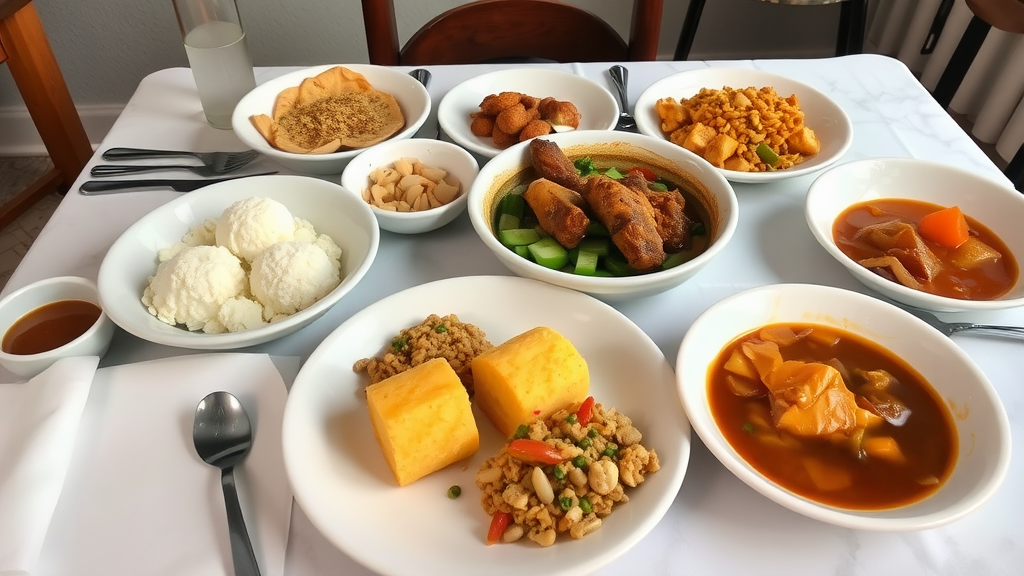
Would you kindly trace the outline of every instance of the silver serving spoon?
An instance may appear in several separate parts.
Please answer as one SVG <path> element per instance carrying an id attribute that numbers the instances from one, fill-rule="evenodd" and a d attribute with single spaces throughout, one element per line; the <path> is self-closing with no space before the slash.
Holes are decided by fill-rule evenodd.
<path id="1" fill-rule="evenodd" d="M 409 72 L 410 75 L 422 84 L 424 88 L 428 88 L 432 77 L 430 71 L 422 68 L 418 68 Z M 413 137 L 420 137 L 427 135 L 428 129 L 424 124 L 420 129 Z M 432 139 L 440 140 L 440 127 L 438 123 L 437 129 L 433 131 Z"/>
<path id="2" fill-rule="evenodd" d="M 239 502 L 233 473 L 234 467 L 248 452 L 252 444 L 252 429 L 247 413 L 237 398 L 227 392 L 222 391 L 209 394 L 200 402 L 196 410 L 193 429 L 193 437 L 196 450 L 204 461 L 223 470 L 221 480 L 227 513 L 234 570 L 236 576 L 259 576 L 259 569 L 245 525 Z"/>
<path id="3" fill-rule="evenodd" d="M 617 92 L 621 109 L 615 130 L 634 133 L 639 133 L 635 120 L 628 112 L 628 103 L 626 87 L 628 82 L 628 70 L 620 65 L 614 65 L 609 70 L 610 75 Z"/>

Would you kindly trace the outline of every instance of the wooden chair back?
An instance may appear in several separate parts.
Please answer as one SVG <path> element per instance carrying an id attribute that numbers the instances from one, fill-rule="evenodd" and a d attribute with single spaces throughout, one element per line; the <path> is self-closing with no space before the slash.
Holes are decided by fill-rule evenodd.
<path id="1" fill-rule="evenodd" d="M 31 0 L 0 0 L 0 63 L 6 63 L 53 164 L 53 168 L 0 207 L 0 227 L 5 227 L 41 198 L 54 191 L 66 191 L 78 176 L 92 155 L 93 150 L 55 58 L 34 6 Z"/>
<path id="2" fill-rule="evenodd" d="M 645 61 L 656 60 L 662 13 L 664 0 L 634 0 L 629 40 L 625 40 L 605 21 L 591 12 L 553 0 L 480 0 L 456 7 L 436 17 L 419 29 L 402 48 L 399 43 L 393 0 L 361 0 L 370 62 L 379 65 L 471 64 L 493 61 L 537 59 L 561 62 Z"/>

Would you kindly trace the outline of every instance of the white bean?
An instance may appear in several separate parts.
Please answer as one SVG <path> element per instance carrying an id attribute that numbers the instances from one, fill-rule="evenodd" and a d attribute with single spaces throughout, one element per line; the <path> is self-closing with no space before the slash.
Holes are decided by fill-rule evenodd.
<path id="1" fill-rule="evenodd" d="M 550 504 L 554 499 L 553 489 L 544 471 L 539 467 L 534 467 L 531 478 L 534 490 L 538 498 L 543 504 Z"/>

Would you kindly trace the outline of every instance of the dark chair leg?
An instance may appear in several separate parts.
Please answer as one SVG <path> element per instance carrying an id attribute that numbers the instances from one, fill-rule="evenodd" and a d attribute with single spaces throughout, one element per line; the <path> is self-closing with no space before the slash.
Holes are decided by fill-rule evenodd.
<path id="1" fill-rule="evenodd" d="M 836 56 L 842 56 L 854 54 L 861 54 L 863 50 L 863 39 L 866 25 L 867 7 L 867 0 L 849 0 L 841 3 L 839 26 L 836 51 Z"/>
<path id="2" fill-rule="evenodd" d="M 694 40 L 705 2 L 705 0 L 690 0 L 679 39 L 677 45 L 674 56 L 674 60 L 687 60 Z"/>
<path id="3" fill-rule="evenodd" d="M 1012 181 L 1015 188 L 1019 191 L 1024 192 L 1024 145 L 1022 145 L 1011 160 L 1004 173 Z"/>
<path id="4" fill-rule="evenodd" d="M 974 15 L 937 84 L 933 92 L 933 96 L 942 108 L 947 108 L 958 89 L 983 43 L 991 27 L 988 23 Z"/>

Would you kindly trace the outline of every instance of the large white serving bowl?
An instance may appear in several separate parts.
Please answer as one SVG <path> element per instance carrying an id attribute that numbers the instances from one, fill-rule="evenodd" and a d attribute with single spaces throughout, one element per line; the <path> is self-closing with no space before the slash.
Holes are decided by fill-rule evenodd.
<path id="1" fill-rule="evenodd" d="M 340 174 L 349 161 L 364 150 L 362 149 L 346 150 L 328 154 L 301 154 L 286 152 L 271 146 L 255 128 L 250 120 L 250 116 L 261 114 L 272 116 L 272 109 L 279 93 L 287 88 L 298 86 L 303 81 L 338 65 L 320 65 L 282 75 L 259 85 L 240 100 L 232 115 L 232 127 L 236 135 L 248 146 L 264 155 L 269 156 L 286 167 L 298 172 L 310 174 Z M 405 119 L 405 127 L 388 140 L 404 139 L 412 137 L 425 121 L 431 109 L 431 99 L 424 86 L 406 73 L 387 67 L 364 64 L 340 64 L 344 67 L 364 75 L 375 89 L 392 94 L 397 100 Z"/>
<path id="2" fill-rule="evenodd" d="M 495 209 L 502 196 L 517 182 L 517 176 L 526 169 L 533 169 L 528 141 L 515 145 L 489 161 L 482 169 L 470 191 L 468 210 L 471 221 L 479 237 L 503 264 L 515 274 L 587 293 L 607 301 L 625 300 L 652 295 L 675 287 L 694 276 L 721 252 L 734 234 L 738 221 L 738 202 L 732 186 L 712 165 L 688 151 L 671 143 L 639 134 L 603 130 L 566 132 L 542 137 L 559 145 L 570 158 L 589 156 L 622 159 L 622 165 L 646 166 L 676 182 L 683 180 L 672 175 L 686 172 L 704 185 L 704 189 L 693 191 L 707 210 L 710 219 L 708 232 L 713 239 L 706 251 L 690 261 L 666 270 L 626 277 L 599 277 L 583 276 L 547 268 L 520 256 L 502 244 L 495 235 L 494 224 Z"/>
<path id="3" fill-rule="evenodd" d="M 551 96 L 558 100 L 572 102 L 581 114 L 579 130 L 611 130 L 618 120 L 619 109 L 615 99 L 607 89 L 589 79 L 562 70 L 530 68 L 501 70 L 476 76 L 456 86 L 443 97 L 438 107 L 438 122 L 443 131 L 455 142 L 473 152 L 488 158 L 495 156 L 503 150 L 495 145 L 492 138 L 476 136 L 470 130 L 471 119 L 470 114 L 480 112 L 480 104 L 486 96 L 507 91 L 517 92 L 540 98 Z"/>
<path id="4" fill-rule="evenodd" d="M 476 158 L 464 149 L 451 143 L 433 139 L 412 138 L 401 140 L 391 140 L 372 147 L 364 151 L 349 162 L 341 176 L 341 186 L 358 194 L 370 186 L 370 176 L 378 167 L 386 167 L 403 158 L 415 158 L 429 166 L 442 169 L 460 181 L 460 193 L 451 203 L 426 210 L 411 212 L 401 212 L 386 210 L 373 205 L 370 206 L 381 228 L 388 231 L 405 234 L 417 234 L 431 231 L 446 225 L 460 215 L 467 207 L 468 191 L 480 170 Z"/>
<path id="5" fill-rule="evenodd" d="M 1024 196 L 1004 183 L 991 180 L 962 168 L 929 161 L 906 158 L 886 158 L 861 160 L 842 164 L 823 173 L 812 183 L 806 196 L 805 215 L 810 230 L 820 244 L 862 284 L 898 302 L 919 308 L 943 312 L 991 310 L 1011 308 L 1024 305 L 1024 283 L 1019 278 L 1009 292 L 994 300 L 963 300 L 930 294 L 888 280 L 863 267 L 840 251 L 833 238 L 833 225 L 838 215 L 853 204 L 884 198 L 893 198 L 917 200 L 948 207 L 957 204 L 965 215 L 972 217 L 997 235 L 1009 247 L 1020 268 L 1024 254 Z"/>
<path id="6" fill-rule="evenodd" d="M 821 144 L 821 151 L 792 168 L 766 172 L 742 172 L 720 169 L 724 176 L 732 182 L 761 183 L 805 175 L 822 169 L 834 163 L 846 153 L 852 143 L 853 132 L 852 123 L 843 109 L 824 93 L 810 86 L 786 77 L 754 69 L 713 67 L 682 72 L 665 78 L 649 86 L 638 99 L 634 109 L 637 126 L 641 133 L 668 141 L 666 136 L 660 129 L 661 122 L 654 105 L 659 99 L 671 97 L 677 100 L 694 96 L 703 88 L 716 89 L 772 86 L 782 98 L 795 94 L 805 115 L 805 124 L 815 132 Z"/>
<path id="7" fill-rule="evenodd" d="M 811 518 L 852 529 L 887 531 L 906 531 L 933 528 L 961 518 L 981 505 L 1000 487 L 1009 466 L 1011 439 L 1007 416 L 996 392 L 984 374 L 961 348 L 923 321 L 897 307 L 863 294 L 825 286 L 790 284 L 759 287 L 736 294 L 710 307 L 696 319 L 682 340 L 676 363 L 679 393 L 694 430 L 720 462 L 747 485 L 781 505 Z M 719 352 L 738 337 L 767 324 L 788 322 L 818 324 L 850 332 L 889 350 L 921 374 L 948 406 L 959 407 L 953 419 L 960 449 L 953 471 L 945 483 L 931 496 L 910 505 L 887 510 L 858 511 L 824 505 L 784 489 L 755 470 L 727 442 L 710 412 L 706 377 Z"/>
<path id="8" fill-rule="evenodd" d="M 273 175 L 238 179 L 210 185 L 177 198 L 144 216 L 124 232 L 109 249 L 101 265 L 97 282 L 102 308 L 117 325 L 137 337 L 160 344 L 195 349 L 235 349 L 267 342 L 295 332 L 320 317 L 354 287 L 365 276 L 377 253 L 380 235 L 378 225 L 368 205 L 354 194 L 333 183 L 318 178 L 284 175 Z M 318 233 L 329 235 L 342 250 L 341 263 L 342 282 L 335 289 L 309 307 L 283 320 L 251 330 L 233 333 L 211 334 L 190 331 L 164 323 L 149 313 L 141 298 L 151 276 L 155 274 L 158 262 L 157 252 L 180 241 L 185 233 L 208 220 L 219 218 L 224 210 L 234 202 L 250 197 L 266 197 L 284 204 L 294 216 L 310 222 Z"/>

